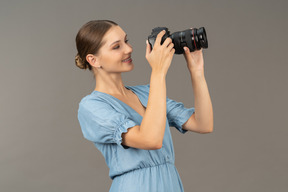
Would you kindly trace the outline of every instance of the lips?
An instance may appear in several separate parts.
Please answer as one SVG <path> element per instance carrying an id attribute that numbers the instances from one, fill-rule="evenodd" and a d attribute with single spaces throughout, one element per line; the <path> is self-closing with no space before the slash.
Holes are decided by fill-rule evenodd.
<path id="1" fill-rule="evenodd" d="M 121 61 L 124 62 L 131 62 L 132 60 L 130 55 L 129 57 Z"/>

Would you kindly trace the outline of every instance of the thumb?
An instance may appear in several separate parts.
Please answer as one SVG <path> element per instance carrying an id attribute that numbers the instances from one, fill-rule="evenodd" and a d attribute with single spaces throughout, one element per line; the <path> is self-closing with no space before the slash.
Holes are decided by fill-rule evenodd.
<path id="1" fill-rule="evenodd" d="M 189 48 L 185 46 L 183 49 L 184 49 L 184 56 L 187 62 L 190 62 L 192 59 Z"/>
<path id="2" fill-rule="evenodd" d="M 146 42 L 146 55 L 147 57 L 149 53 L 150 55 L 151 49 L 150 45 L 147 39 Z"/>

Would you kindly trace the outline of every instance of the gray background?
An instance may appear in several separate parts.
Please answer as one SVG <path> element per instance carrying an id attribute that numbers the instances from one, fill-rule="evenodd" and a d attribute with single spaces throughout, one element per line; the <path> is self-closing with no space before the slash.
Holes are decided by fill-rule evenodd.
<path id="1" fill-rule="evenodd" d="M 1 90 L 0 109 L 0 191 L 49 192 L 108 191 L 111 183 L 108 173 L 108 169 L 101 154 L 92 143 L 84 139 L 77 118 L 77 110 L 80 99 L 91 92 L 95 85 L 92 73 L 77 68 L 73 62 L 76 54 L 75 37 L 82 24 L 95 19 L 110 19 L 118 22 L 127 34 L 134 49 L 133 56 L 135 67 L 133 71 L 122 74 L 125 85 L 149 84 L 151 69 L 145 58 L 145 41 L 152 28 L 158 26 L 166 26 L 172 32 L 194 27 L 205 27 L 210 47 L 204 51 L 205 75 L 213 105 L 214 115 L 214 132 L 209 134 L 201 134 L 190 132 L 183 135 L 171 126 L 176 156 L 176 165 L 183 183 L 185 191 L 241 192 L 245 191 L 278 192 L 288 190 L 287 100 L 288 96 L 287 87 L 287 28 L 287 1 L 248 0 L 236 1 L 221 0 L 181 1 L 138 1 L 132 0 L 118 1 L 76 0 L 56 1 L 0 1 L 0 24 L 1 28 L 0 43 L 1 63 L 0 78 Z M 183 55 L 176 55 L 167 75 L 167 94 L 169 98 L 183 102 L 186 107 L 194 107 L 194 97 L 190 77 Z"/>

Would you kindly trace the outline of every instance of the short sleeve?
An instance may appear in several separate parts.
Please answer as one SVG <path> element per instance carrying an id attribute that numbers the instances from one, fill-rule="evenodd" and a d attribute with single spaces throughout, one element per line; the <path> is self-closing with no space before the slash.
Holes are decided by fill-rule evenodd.
<path id="1" fill-rule="evenodd" d="M 128 129 L 138 124 L 132 120 L 125 115 L 117 111 L 109 104 L 104 101 L 99 100 L 95 99 L 85 99 L 87 100 L 82 100 L 79 104 L 78 114 L 78 118 L 84 138 L 90 141 L 97 143 L 115 143 L 121 146 L 125 149 L 129 148 L 128 146 L 122 145 L 122 133 L 126 133 Z"/>
<path id="2" fill-rule="evenodd" d="M 182 129 L 182 125 L 188 120 L 195 111 L 195 109 L 194 107 L 190 108 L 185 108 L 182 102 L 177 102 L 167 97 L 167 102 L 166 106 L 167 110 L 167 117 L 169 124 L 169 126 L 175 127 L 179 132 L 183 133 L 183 134 L 187 132 L 187 130 Z"/>

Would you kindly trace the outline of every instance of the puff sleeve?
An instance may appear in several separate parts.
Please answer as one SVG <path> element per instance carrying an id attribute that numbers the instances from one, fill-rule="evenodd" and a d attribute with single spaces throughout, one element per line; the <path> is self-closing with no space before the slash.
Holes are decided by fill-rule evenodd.
<path id="1" fill-rule="evenodd" d="M 128 146 L 122 145 L 122 133 L 128 132 L 126 130 L 138 124 L 132 120 L 125 115 L 116 111 L 111 105 L 103 101 L 95 99 L 85 99 L 87 100 L 82 100 L 79 104 L 78 114 L 78 118 L 84 138 L 90 141 L 97 143 L 111 143 L 109 144 L 115 143 L 124 148 L 125 149 L 129 148 Z"/>
<path id="2" fill-rule="evenodd" d="M 167 97 L 167 102 L 166 106 L 167 110 L 167 117 L 169 124 L 169 126 L 175 127 L 179 132 L 183 133 L 183 134 L 187 132 L 187 130 L 182 129 L 182 125 L 186 122 L 195 111 L 195 109 L 194 107 L 190 108 L 185 108 L 182 102 L 177 102 Z"/>

